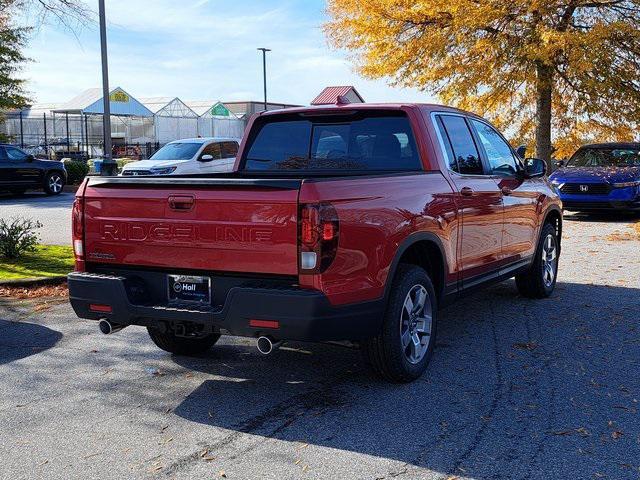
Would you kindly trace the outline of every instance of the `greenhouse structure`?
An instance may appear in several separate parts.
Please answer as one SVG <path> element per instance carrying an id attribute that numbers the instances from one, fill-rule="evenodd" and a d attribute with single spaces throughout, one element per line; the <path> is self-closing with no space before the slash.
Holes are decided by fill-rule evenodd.
<path id="1" fill-rule="evenodd" d="M 135 98 L 119 86 L 110 91 L 109 99 L 111 118 L 111 136 L 114 156 L 130 156 L 132 150 L 138 158 L 147 158 L 161 146 L 173 140 L 197 137 L 223 137 L 242 138 L 248 117 L 264 105 L 259 102 L 232 102 L 228 104 L 210 100 L 187 102 L 175 97 Z M 84 91 L 66 103 L 44 104 L 35 104 L 21 110 L 0 112 L 0 138 L 20 146 L 35 154 L 51 157 L 67 156 L 85 158 L 103 155 L 103 101 L 101 88 L 94 88 Z M 268 109 L 285 108 L 291 105 L 269 103 Z"/>
<path id="2" fill-rule="evenodd" d="M 140 100 L 143 105 L 153 112 L 154 116 L 154 124 L 155 138 L 157 142 L 164 144 L 173 140 L 198 137 L 198 115 L 182 101 L 178 98 L 160 97 L 154 97 L 152 98 L 141 98 Z"/>
<path id="3" fill-rule="evenodd" d="M 198 135 L 202 137 L 216 137 L 241 138 L 244 131 L 245 123 L 234 114 L 221 102 L 200 101 L 185 102 L 198 116 Z"/>

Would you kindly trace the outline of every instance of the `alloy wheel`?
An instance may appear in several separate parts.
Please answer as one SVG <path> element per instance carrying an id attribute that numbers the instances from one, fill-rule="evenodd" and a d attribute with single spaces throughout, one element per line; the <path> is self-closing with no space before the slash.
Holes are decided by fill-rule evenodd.
<path id="1" fill-rule="evenodd" d="M 62 178 L 58 175 L 51 175 L 49 179 L 48 185 L 51 192 L 56 194 L 61 192 L 60 191 L 62 190 L 63 186 Z"/>
<path id="2" fill-rule="evenodd" d="M 544 285 L 548 288 L 552 286 L 556 276 L 557 270 L 557 254 L 556 241 L 553 235 L 548 234 L 544 241 L 542 251 L 542 272 Z"/>
<path id="3" fill-rule="evenodd" d="M 403 351 L 406 358 L 410 363 L 415 364 L 419 363 L 424 357 L 428 349 L 432 327 L 432 315 L 431 302 L 427 290 L 423 285 L 417 284 L 410 289 L 405 299 L 401 313 L 400 330 L 400 335 Z"/>

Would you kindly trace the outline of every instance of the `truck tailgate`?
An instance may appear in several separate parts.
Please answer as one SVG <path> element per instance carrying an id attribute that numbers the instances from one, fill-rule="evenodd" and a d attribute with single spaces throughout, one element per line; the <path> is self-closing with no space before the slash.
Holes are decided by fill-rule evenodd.
<path id="1" fill-rule="evenodd" d="M 284 179 L 192 178 L 151 177 L 145 178 L 97 178 L 90 178 L 84 193 L 85 243 L 85 257 L 88 262 L 180 269 L 290 275 L 297 275 L 297 203 L 300 181 Z"/>

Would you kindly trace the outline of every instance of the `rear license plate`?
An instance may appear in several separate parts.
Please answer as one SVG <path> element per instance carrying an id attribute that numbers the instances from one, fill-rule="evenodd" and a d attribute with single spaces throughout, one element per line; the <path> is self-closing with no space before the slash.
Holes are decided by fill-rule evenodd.
<path id="1" fill-rule="evenodd" d="M 167 275 L 168 291 L 168 297 L 169 301 L 191 302 L 211 304 L 211 279 L 208 277 L 179 275 Z"/>

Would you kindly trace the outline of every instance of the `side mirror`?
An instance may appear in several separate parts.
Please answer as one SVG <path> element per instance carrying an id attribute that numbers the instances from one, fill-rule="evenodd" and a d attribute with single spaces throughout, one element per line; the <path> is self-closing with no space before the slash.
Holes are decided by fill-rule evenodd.
<path id="1" fill-rule="evenodd" d="M 565 166 L 565 162 L 564 160 L 560 160 L 556 162 L 556 166 L 557 168 L 561 168 Z"/>
<path id="2" fill-rule="evenodd" d="M 26 160 L 27 162 L 31 162 L 35 160 L 35 159 L 34 155 L 30 154 L 28 156 L 27 154 Z"/>
<path id="3" fill-rule="evenodd" d="M 517 147 L 516 152 L 518 156 L 522 159 L 525 159 L 526 157 L 526 152 L 527 148 L 526 145 L 521 145 Z"/>
<path id="4" fill-rule="evenodd" d="M 540 177 L 544 176 L 547 172 L 547 167 L 546 163 L 542 160 L 535 158 L 528 158 L 524 161 L 525 167 L 525 173 L 527 178 L 533 178 Z"/>
<path id="5" fill-rule="evenodd" d="M 199 161 L 204 162 L 208 162 L 213 160 L 213 156 L 209 154 L 205 154 L 201 156 L 200 156 L 198 160 Z"/>

